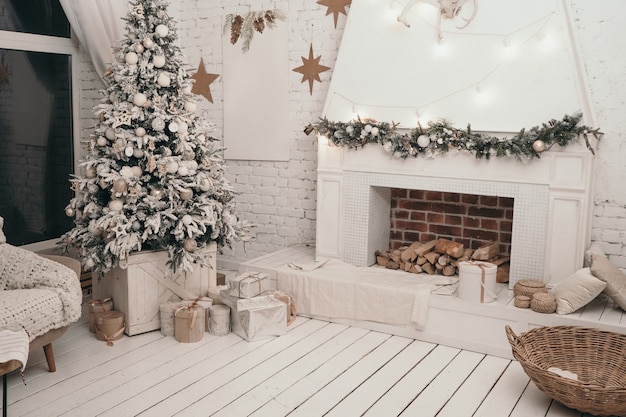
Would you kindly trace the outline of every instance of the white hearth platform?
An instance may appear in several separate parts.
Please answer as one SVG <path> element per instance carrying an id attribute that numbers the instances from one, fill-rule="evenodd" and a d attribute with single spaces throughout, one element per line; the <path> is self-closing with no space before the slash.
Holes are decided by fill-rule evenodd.
<path id="1" fill-rule="evenodd" d="M 504 331 L 505 325 L 510 325 L 517 334 L 541 326 L 571 325 L 589 327 L 626 334 L 626 314 L 603 294 L 585 307 L 569 315 L 545 314 L 535 312 L 529 309 L 521 309 L 513 306 L 513 291 L 504 284 L 498 284 L 498 298 L 492 303 L 472 303 L 461 300 L 454 296 L 431 295 L 427 324 L 421 332 L 412 328 L 402 327 L 369 321 L 346 320 L 340 317 L 314 317 L 316 318 L 425 341 L 512 359 L 511 350 Z M 277 270 L 290 262 L 302 264 L 315 261 L 315 246 L 296 246 L 277 251 L 240 264 L 239 272 L 255 271 L 268 273 L 276 287 Z"/>

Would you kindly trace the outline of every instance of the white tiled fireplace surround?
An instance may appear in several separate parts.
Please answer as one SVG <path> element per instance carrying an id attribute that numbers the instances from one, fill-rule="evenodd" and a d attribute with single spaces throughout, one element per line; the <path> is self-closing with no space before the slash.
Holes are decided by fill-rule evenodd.
<path id="1" fill-rule="evenodd" d="M 508 197 L 515 199 L 511 249 L 510 287 L 519 279 L 534 278 L 553 283 L 568 276 L 581 267 L 584 251 L 588 244 L 592 201 L 591 185 L 592 155 L 582 144 L 545 152 L 540 159 L 521 162 L 514 159 L 493 158 L 489 160 L 477 160 L 471 154 L 451 153 L 433 158 L 403 159 L 389 155 L 378 145 L 370 145 L 358 150 L 349 150 L 329 145 L 325 138 L 320 138 L 318 150 L 318 192 L 316 258 L 336 258 L 355 266 L 369 266 L 375 263 L 375 250 L 388 248 L 390 225 L 390 188 L 401 188 Z"/>

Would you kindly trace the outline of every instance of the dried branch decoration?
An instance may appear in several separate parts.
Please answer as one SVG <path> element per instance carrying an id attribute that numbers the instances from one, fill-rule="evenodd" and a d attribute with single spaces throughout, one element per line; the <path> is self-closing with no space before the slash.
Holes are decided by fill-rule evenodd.
<path id="1" fill-rule="evenodd" d="M 277 9 L 246 13 L 245 17 L 238 14 L 230 14 L 226 15 L 223 30 L 223 34 L 230 30 L 230 40 L 231 44 L 237 43 L 241 37 L 242 40 L 242 51 L 246 53 L 249 49 L 255 32 L 262 33 L 267 28 L 273 29 L 276 25 L 276 20 L 285 20 L 287 16 L 281 11 Z"/>

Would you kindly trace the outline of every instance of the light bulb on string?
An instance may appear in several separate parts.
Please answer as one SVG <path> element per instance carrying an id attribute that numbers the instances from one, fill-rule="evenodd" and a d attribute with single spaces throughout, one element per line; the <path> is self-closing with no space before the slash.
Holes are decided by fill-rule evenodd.
<path id="1" fill-rule="evenodd" d="M 546 35 L 542 28 L 541 30 L 538 31 L 535 36 L 538 41 L 540 41 L 540 42 L 545 40 L 546 36 Z"/>
<path id="2" fill-rule="evenodd" d="M 357 106 L 354 104 L 352 104 L 351 111 L 352 109 L 352 113 L 351 120 L 358 120 L 359 116 L 357 109 Z"/>

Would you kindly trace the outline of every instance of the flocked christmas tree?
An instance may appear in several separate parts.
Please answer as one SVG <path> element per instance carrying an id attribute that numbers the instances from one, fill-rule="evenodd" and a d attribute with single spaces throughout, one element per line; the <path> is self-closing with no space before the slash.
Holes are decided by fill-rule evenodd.
<path id="1" fill-rule="evenodd" d="M 168 250 L 170 270 L 192 270 L 195 263 L 208 264 L 207 252 L 200 249 L 215 241 L 219 247 L 232 246 L 233 240 L 249 240 L 249 225 L 234 214 L 234 189 L 225 178 L 219 141 L 210 136 L 212 125 L 196 113 L 196 96 L 191 92 L 192 81 L 183 64 L 181 50 L 176 45 L 177 36 L 175 22 L 167 13 L 167 3 L 162 0 L 132 0 L 126 19 L 126 36 L 117 48 L 117 60 L 105 76 L 107 86 L 103 98 L 95 111 L 99 119 L 92 134 L 84 141 L 86 156 L 80 163 L 80 172 L 70 180 L 76 195 L 67 206 L 66 215 L 75 217 L 75 227 L 63 236 L 60 244 L 66 250 L 76 248 L 85 266 L 94 268 L 103 273 L 118 265 L 124 267 L 130 254 L 143 250 Z"/>

